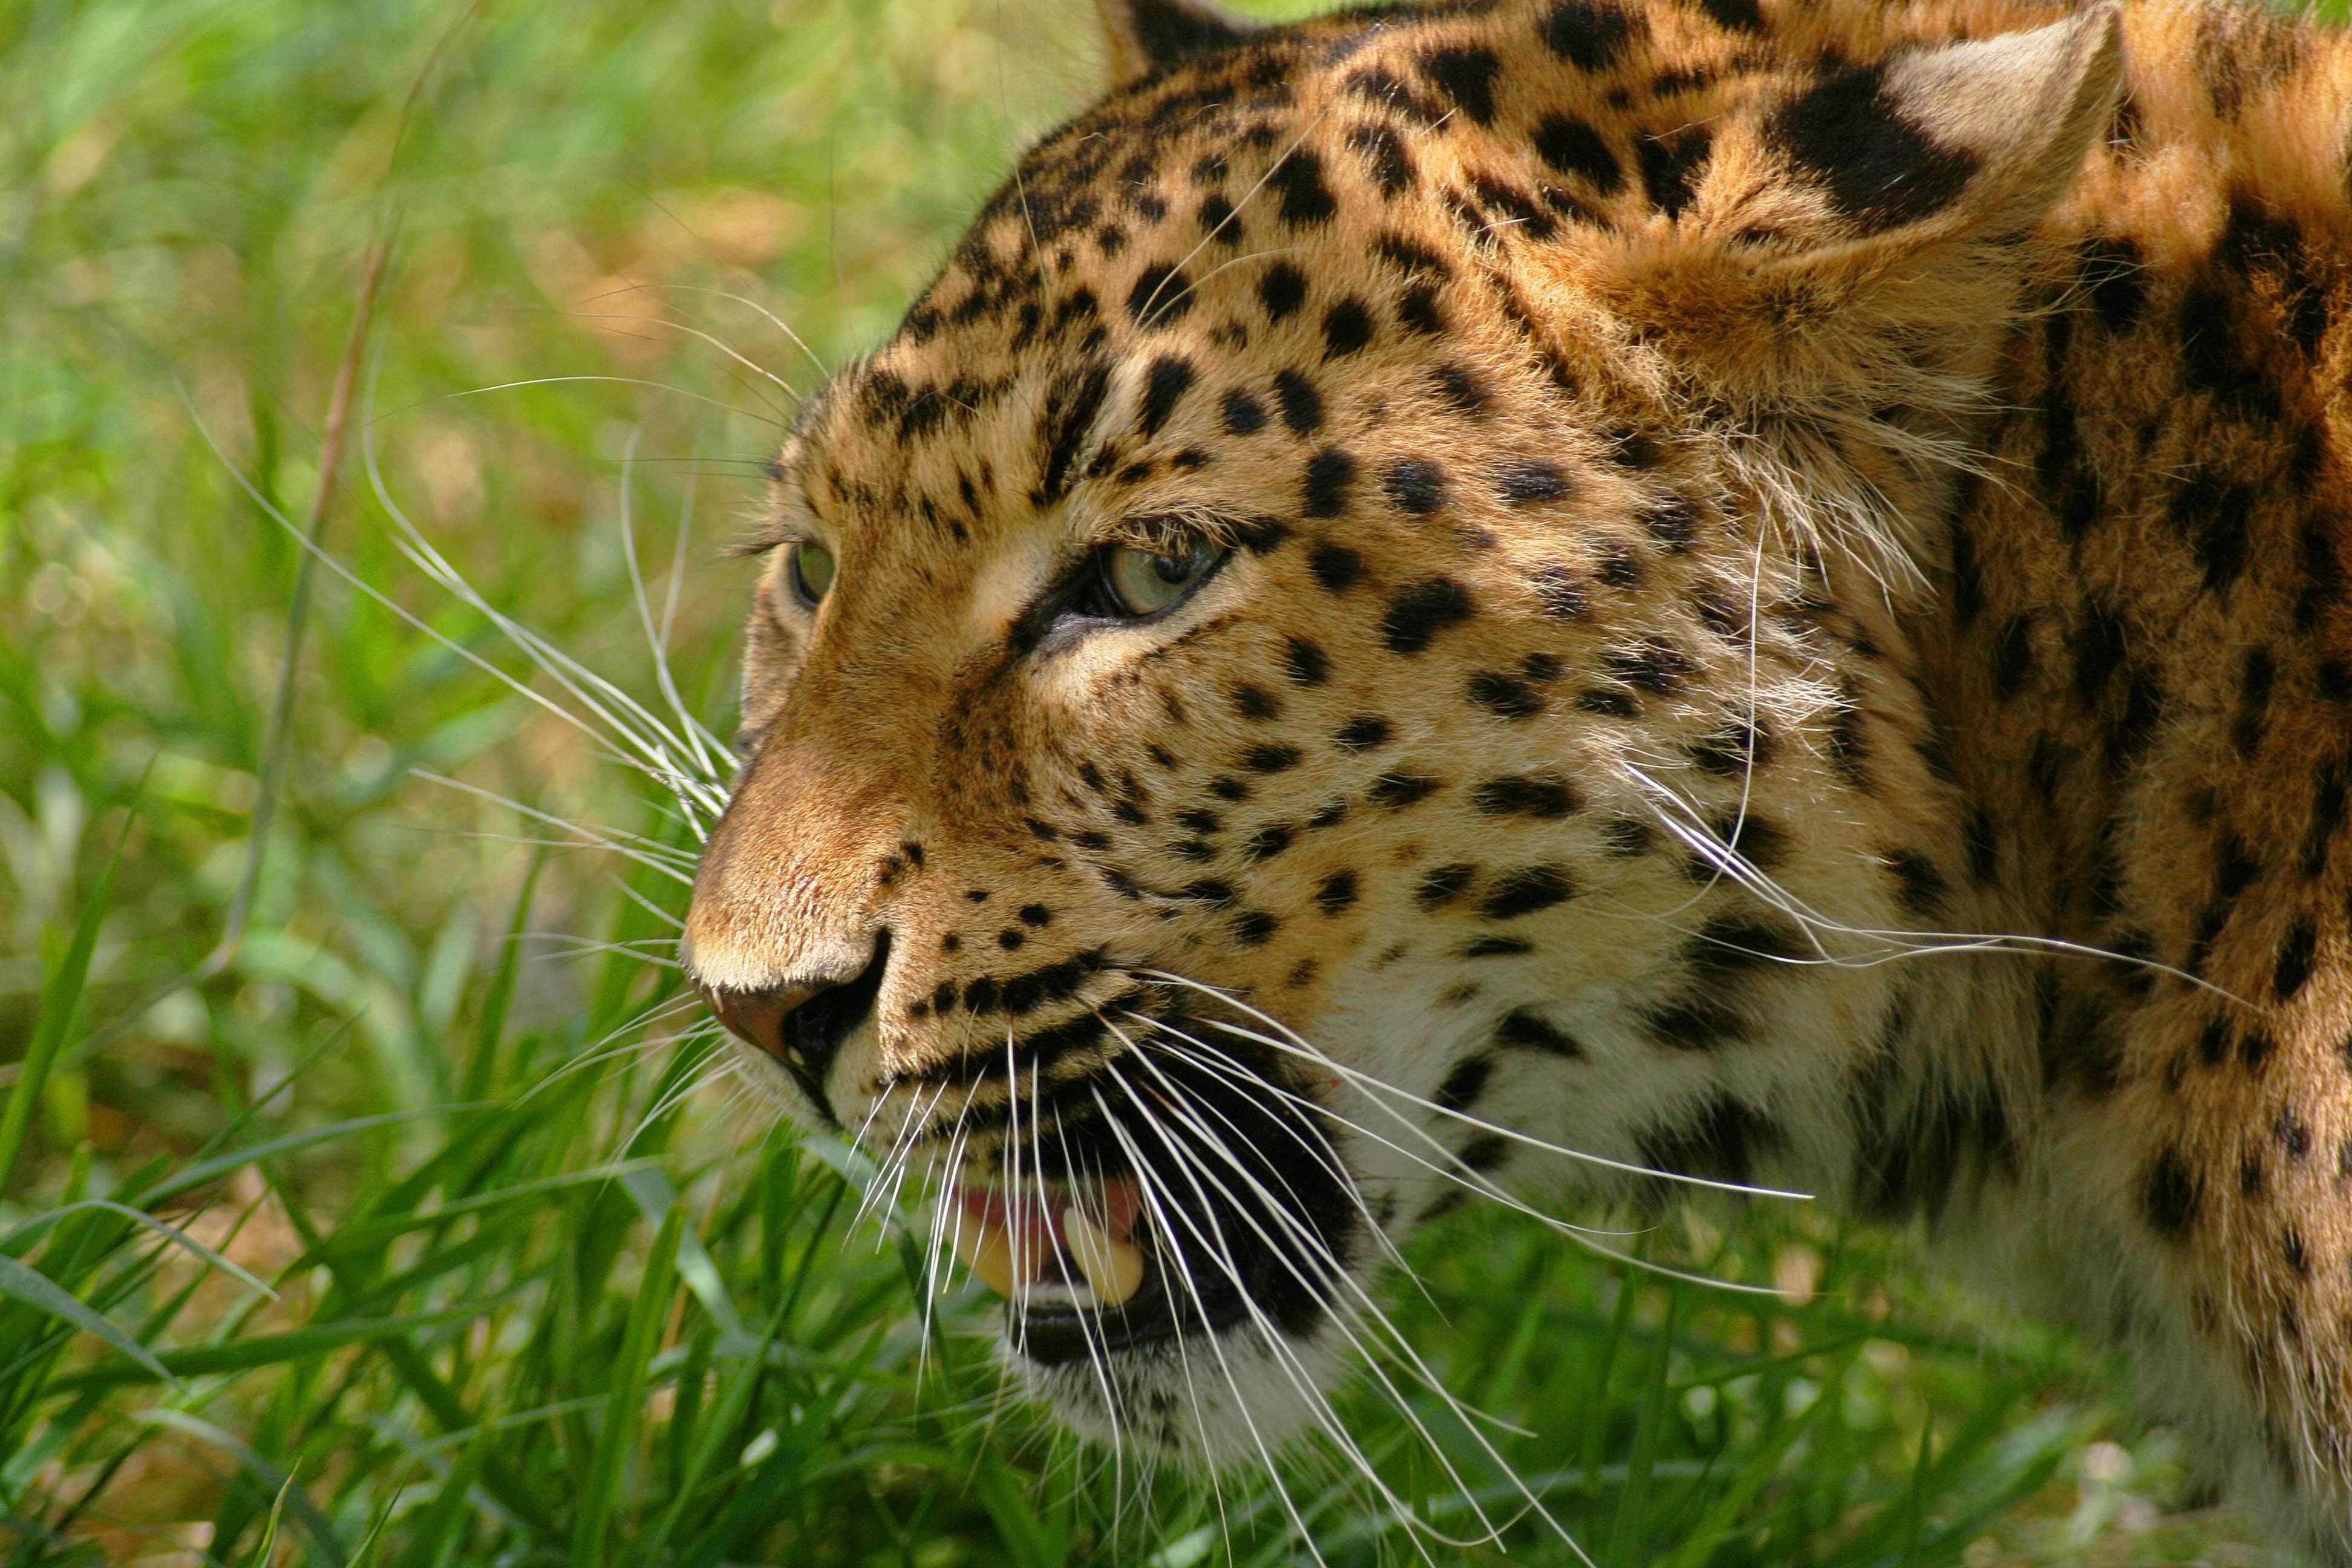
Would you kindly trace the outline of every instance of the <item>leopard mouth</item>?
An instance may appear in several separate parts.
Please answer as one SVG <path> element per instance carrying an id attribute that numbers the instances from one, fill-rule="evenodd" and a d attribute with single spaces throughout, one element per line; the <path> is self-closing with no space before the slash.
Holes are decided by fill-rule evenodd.
<path id="1" fill-rule="evenodd" d="M 1010 1162 L 1013 1181 L 970 1176 L 951 1185 L 939 1215 L 945 1245 L 989 1288 L 1005 1300 L 1005 1339 L 1015 1357 L 1041 1369 L 1143 1352 L 1183 1339 L 1247 1333 L 1309 1338 L 1331 1311 L 1359 1241 L 1361 1204 L 1327 1126 L 1293 1094 L 1237 1071 L 1230 1056 L 1212 1068 L 1181 1056 L 1155 1054 L 1149 1090 L 1098 1103 L 1103 1115 L 1055 1131 Z"/>
<path id="2" fill-rule="evenodd" d="M 978 1279 L 1005 1300 L 1007 1337 L 1017 1355 L 1045 1368 L 1165 1342 L 1195 1329 L 1223 1330 L 1245 1315 L 1237 1291 L 1217 1292 L 1216 1309 L 1204 1314 L 1184 1289 L 1171 1289 L 1171 1270 L 1181 1267 L 1144 1215 L 1145 1199 L 1133 1178 L 1051 1185 L 1024 1197 L 995 1185 L 957 1185 L 950 1194 L 949 1246 Z"/>

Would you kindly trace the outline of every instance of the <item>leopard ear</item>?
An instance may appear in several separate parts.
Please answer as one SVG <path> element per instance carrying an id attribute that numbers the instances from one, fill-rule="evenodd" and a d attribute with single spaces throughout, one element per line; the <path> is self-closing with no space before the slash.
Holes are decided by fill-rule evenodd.
<path id="1" fill-rule="evenodd" d="M 2105 0 L 2061 23 L 1980 40 L 1897 53 L 1879 64 L 1839 71 L 1769 111 L 1762 125 L 1762 150 L 1798 181 L 1813 186 L 1849 231 L 1875 234 L 1942 219 L 1998 238 L 2023 231 L 2074 183 L 2093 140 L 2110 119 L 2122 71 L 2121 5 Z"/>
<path id="2" fill-rule="evenodd" d="M 1104 22 L 1113 84 L 1118 86 L 1171 68 L 1192 58 L 1238 41 L 1256 29 L 1256 25 L 1229 14 L 1203 0 L 1097 0 Z"/>
<path id="3" fill-rule="evenodd" d="M 1690 160 L 1695 176 L 1666 208 L 1673 220 L 1607 240 L 1588 273 L 1606 310 L 1640 333 L 1678 374 L 1705 384 L 1736 408 L 1883 396 L 1914 374 L 1972 375 L 2016 308 L 2032 257 L 2015 242 L 2073 186 L 2112 114 L 2121 76 L 2120 5 L 2108 0 L 2057 24 L 1979 41 L 1897 52 L 1876 63 L 1843 68 L 1727 117 Z"/>

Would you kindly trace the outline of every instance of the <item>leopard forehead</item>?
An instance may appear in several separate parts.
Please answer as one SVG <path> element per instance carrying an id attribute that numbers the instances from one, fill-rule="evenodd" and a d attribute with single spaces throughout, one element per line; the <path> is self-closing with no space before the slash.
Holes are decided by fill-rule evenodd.
<path id="1" fill-rule="evenodd" d="M 1727 273 L 1770 254 L 1920 221 L 1956 197 L 1985 161 L 1964 136 L 1947 143 L 1891 90 L 1887 62 L 1848 63 L 1905 44 L 1904 23 L 1783 21 L 1770 56 L 1754 47 L 1763 20 L 1752 5 L 1626 7 L 1589 0 L 1360 12 L 1255 33 L 1128 84 L 1044 140 L 995 194 L 890 342 L 839 377 L 804 415 L 784 451 L 778 538 L 809 527 L 941 556 L 990 544 L 1068 508 L 1093 522 L 1203 507 L 1223 514 L 1337 514 L 1350 482 L 1386 482 L 1379 459 L 1465 448 L 1490 470 L 1523 454 L 1572 468 L 1647 468 L 1688 428 L 1688 399 L 1654 341 L 1662 330 L 1727 331 L 1726 304 L 1703 276 L 1632 298 L 1628 274 L 1692 239 L 1737 239 Z M 1784 286 L 1770 305 L 1786 316 L 1836 308 L 1835 293 Z"/>

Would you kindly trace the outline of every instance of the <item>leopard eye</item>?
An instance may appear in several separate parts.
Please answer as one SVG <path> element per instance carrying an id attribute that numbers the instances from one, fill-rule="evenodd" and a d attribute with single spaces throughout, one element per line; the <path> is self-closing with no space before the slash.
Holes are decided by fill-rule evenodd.
<path id="1" fill-rule="evenodd" d="M 1103 613 L 1135 618 L 1146 617 L 1171 605 L 1188 595 L 1221 563 L 1226 552 L 1197 535 L 1175 549 L 1165 552 L 1113 546 L 1101 552 L 1099 570 Z"/>
<path id="2" fill-rule="evenodd" d="M 804 608 L 814 609 L 829 589 L 835 575 L 836 564 L 832 551 L 808 541 L 792 545 L 787 568 L 793 592 Z"/>

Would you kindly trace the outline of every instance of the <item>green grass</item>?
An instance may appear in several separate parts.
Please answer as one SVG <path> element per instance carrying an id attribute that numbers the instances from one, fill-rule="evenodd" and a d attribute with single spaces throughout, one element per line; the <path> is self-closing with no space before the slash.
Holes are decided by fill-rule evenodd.
<path id="1" fill-rule="evenodd" d="M 0 11 L 0 1563 L 442 1564 L 1292 1563 L 1307 1556 L 1265 1476 L 1149 1477 L 1054 1436 L 999 1396 L 982 1302 L 959 1290 L 925 1319 L 916 1244 L 856 1215 L 860 1171 L 840 1150 L 775 1129 L 707 1087 L 667 972 L 625 951 L 659 947 L 677 883 L 614 855 L 517 842 L 562 835 L 505 805 L 418 779 L 427 770 L 551 814 L 677 841 L 650 790 L 466 656 L 525 671 L 487 623 L 404 562 L 368 469 L 492 603 L 652 700 L 621 504 L 658 613 L 685 520 L 672 663 L 693 706 L 723 730 L 730 632 L 747 575 L 722 557 L 785 396 L 686 325 L 793 384 L 824 361 L 879 336 L 1024 133 L 1079 100 L 1096 68 L 1081 6 L 911 0 L 460 7 L 419 0 L 19 0 Z M 2113 1373 L 2067 1343 L 1929 1289 L 1906 1244 L 1763 1210 L 1667 1226 L 1643 1240 L 1657 1258 L 1784 1290 L 1732 1296 L 1625 1273 L 1507 1214 L 1465 1213 L 1412 1248 L 1424 1288 L 1387 1297 L 1441 1381 L 1491 1415 L 1494 1446 L 1603 1565 L 2252 1561 L 2193 1500 L 2169 1440 L 2116 1414 Z M 1384 1486 L 1438 1533 L 1465 1537 L 1481 1501 L 1518 1563 L 1570 1561 L 1434 1396 L 1413 1396 L 1428 1441 L 1364 1384 L 1344 1406 Z M 423 627 L 321 573 L 299 616 L 302 525 L 373 241 L 392 237 L 324 546 Z M 1282 1479 L 1325 1561 L 1407 1562 L 1412 1535 L 1367 1486 L 1307 1453 Z M 282 745 L 271 746 L 289 641 L 299 646 Z M 1502 1561 L 1496 1549 L 1430 1545 L 1436 1561 Z"/>

